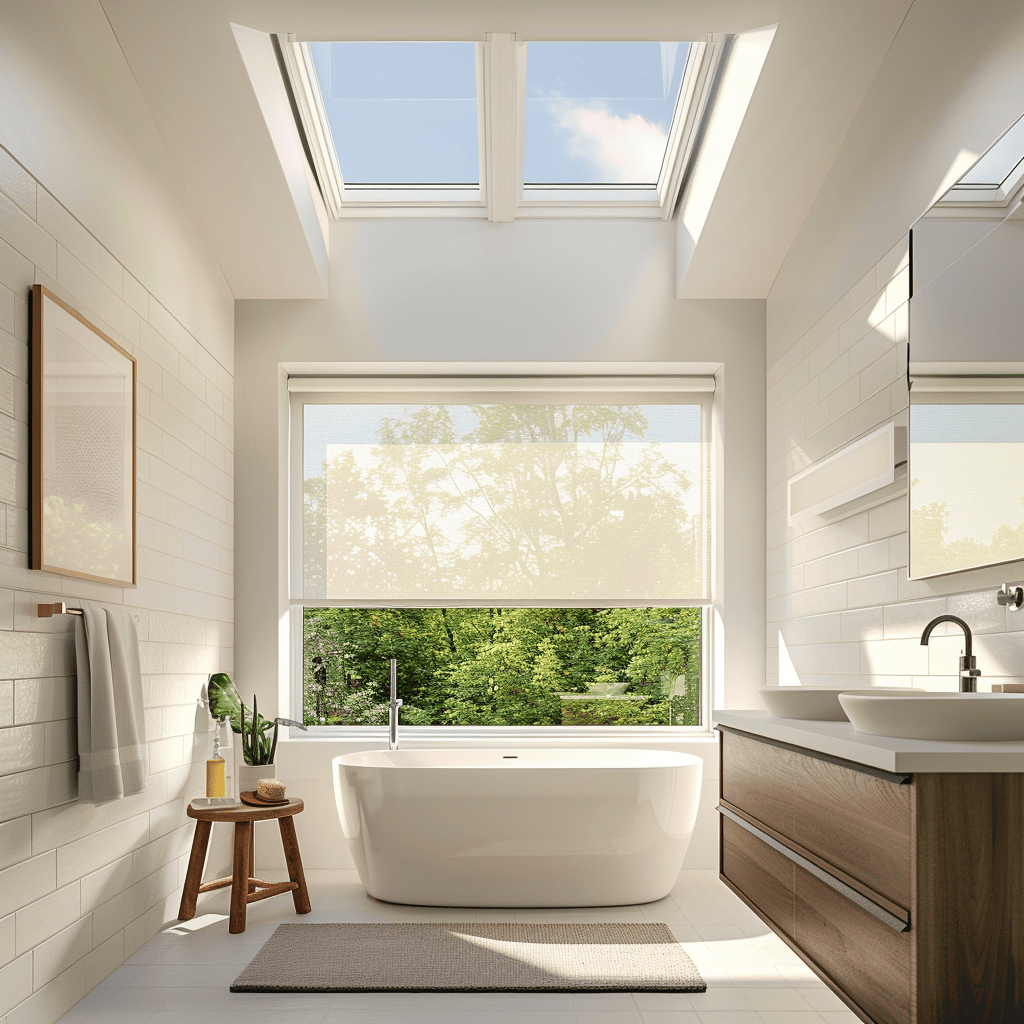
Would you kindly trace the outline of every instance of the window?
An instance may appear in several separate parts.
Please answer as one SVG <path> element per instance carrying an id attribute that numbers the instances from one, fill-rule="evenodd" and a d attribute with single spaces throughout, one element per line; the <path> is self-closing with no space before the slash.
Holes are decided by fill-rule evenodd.
<path id="1" fill-rule="evenodd" d="M 663 180 L 671 130 L 678 119 L 678 102 L 690 44 L 629 42 L 538 43 L 527 46 L 524 158 L 524 199 L 543 199 L 555 189 L 568 194 L 583 189 L 612 198 L 619 194 L 654 192 Z"/>
<path id="2" fill-rule="evenodd" d="M 316 98 L 329 131 L 344 187 L 351 194 L 366 197 L 390 189 L 419 190 L 426 195 L 445 191 L 451 197 L 479 201 L 480 164 L 477 99 L 477 51 L 474 43 L 430 43 L 316 42 L 307 44 L 304 56 L 317 84 Z"/>
<path id="3" fill-rule="evenodd" d="M 663 218 L 671 216 L 727 40 L 717 42 L 520 42 L 510 35 L 491 34 L 485 42 L 302 42 L 282 48 L 301 122 L 326 200 L 335 216 L 365 216 L 369 210 L 436 210 L 498 220 L 549 215 L 567 207 Z"/>
<path id="4" fill-rule="evenodd" d="M 958 180 L 938 202 L 944 204 L 1006 207 L 1024 180 L 1024 116 L 1003 134 Z"/>
<path id="5" fill-rule="evenodd" d="M 704 633 L 701 608 L 710 601 L 710 379 L 311 379 L 291 378 L 291 591 L 295 647 L 294 711 L 315 725 L 364 725 L 386 721 L 387 659 L 397 657 L 405 723 L 432 725 L 700 725 Z"/>
<path id="6" fill-rule="evenodd" d="M 335 726 L 382 725 L 388 723 L 389 657 L 397 658 L 402 722 L 408 725 L 477 726 L 700 726 L 702 608 L 541 608 L 531 607 L 351 608 L 319 607 L 302 610 L 302 717 L 305 724 Z"/>

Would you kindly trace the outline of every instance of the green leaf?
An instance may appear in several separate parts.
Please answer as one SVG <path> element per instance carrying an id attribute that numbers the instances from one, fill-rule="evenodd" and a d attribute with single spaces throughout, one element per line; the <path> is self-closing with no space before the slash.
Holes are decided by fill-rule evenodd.
<path id="1" fill-rule="evenodd" d="M 226 673 L 216 673 L 210 676 L 207 687 L 211 715 L 218 719 L 228 719 L 234 732 L 241 736 L 241 744 L 244 761 L 249 765 L 263 765 L 272 763 L 273 745 L 268 734 L 275 724 L 259 714 L 255 694 L 251 710 L 243 703 L 233 682 Z"/>
<path id="2" fill-rule="evenodd" d="M 273 750 L 269 734 L 275 723 L 263 717 L 258 711 L 257 699 L 254 694 L 253 705 L 248 722 L 245 721 L 246 706 L 241 704 L 242 724 L 242 749 L 245 763 L 249 765 L 266 765 L 272 763 Z"/>
<path id="3" fill-rule="evenodd" d="M 232 731 L 237 734 L 242 734 L 241 717 L 242 701 L 229 675 L 225 673 L 213 673 L 209 678 L 207 687 L 208 691 L 209 707 L 212 716 L 218 720 L 226 718 L 230 721 Z"/>

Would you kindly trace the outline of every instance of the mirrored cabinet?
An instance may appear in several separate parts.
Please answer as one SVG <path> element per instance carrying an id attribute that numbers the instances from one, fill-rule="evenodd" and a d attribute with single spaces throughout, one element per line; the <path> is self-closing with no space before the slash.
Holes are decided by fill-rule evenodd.
<path id="1" fill-rule="evenodd" d="M 911 234 L 913 280 L 909 326 L 909 380 L 910 578 L 919 579 L 1024 559 L 1024 205 L 1024 120 L 1023 116 L 946 191 L 914 225 Z"/>

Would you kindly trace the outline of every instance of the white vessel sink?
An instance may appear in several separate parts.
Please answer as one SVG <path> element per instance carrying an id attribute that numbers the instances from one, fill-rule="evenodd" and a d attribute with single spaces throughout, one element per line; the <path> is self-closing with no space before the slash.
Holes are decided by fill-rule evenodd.
<path id="1" fill-rule="evenodd" d="M 847 721 L 847 715 L 839 701 L 840 694 L 845 691 L 831 687 L 778 686 L 759 686 L 759 694 L 769 713 L 776 717 L 806 720 L 829 721 Z M 866 692 L 903 694 L 915 692 L 909 689 L 893 688 L 877 688 Z"/>
<path id="2" fill-rule="evenodd" d="M 840 694 L 839 700 L 856 732 L 900 738 L 945 741 L 974 742 L 1003 742 L 1024 740 L 1024 693 L 967 693 L 918 691 L 916 696 L 847 691 Z"/>

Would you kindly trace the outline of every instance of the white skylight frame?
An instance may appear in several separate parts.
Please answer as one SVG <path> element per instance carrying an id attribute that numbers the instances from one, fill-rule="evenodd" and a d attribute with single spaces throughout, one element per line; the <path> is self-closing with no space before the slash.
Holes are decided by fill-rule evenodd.
<path id="1" fill-rule="evenodd" d="M 1003 176 L 1001 181 L 986 183 L 968 183 L 963 180 L 992 154 L 1011 135 L 1020 136 L 1024 128 L 1024 116 L 1008 128 L 972 165 L 970 169 L 937 201 L 936 205 L 1005 208 L 1014 200 L 1024 184 L 1024 147 L 1019 148 L 1020 158 Z"/>
<path id="2" fill-rule="evenodd" d="M 518 219 L 585 216 L 669 219 L 673 214 L 712 91 L 710 84 L 721 50 L 721 40 L 691 41 L 658 183 L 650 187 L 619 185 L 525 186 L 523 179 L 524 158 L 527 43 L 512 34 L 493 33 L 476 45 L 478 131 L 480 187 L 422 185 L 345 185 L 308 46 L 290 35 L 281 46 L 296 105 L 327 207 L 335 219 L 421 216 L 465 217 L 503 221 Z"/>
<path id="3" fill-rule="evenodd" d="M 476 43 L 476 66 L 479 184 L 476 188 L 459 185 L 399 185 L 345 184 L 309 48 L 290 34 L 282 49 L 296 104 L 326 204 L 334 218 L 343 219 L 353 216 L 407 215 L 414 211 L 439 210 L 446 216 L 485 216 L 487 207 L 484 140 L 485 112 L 481 99 L 484 87 L 484 44 Z"/>

